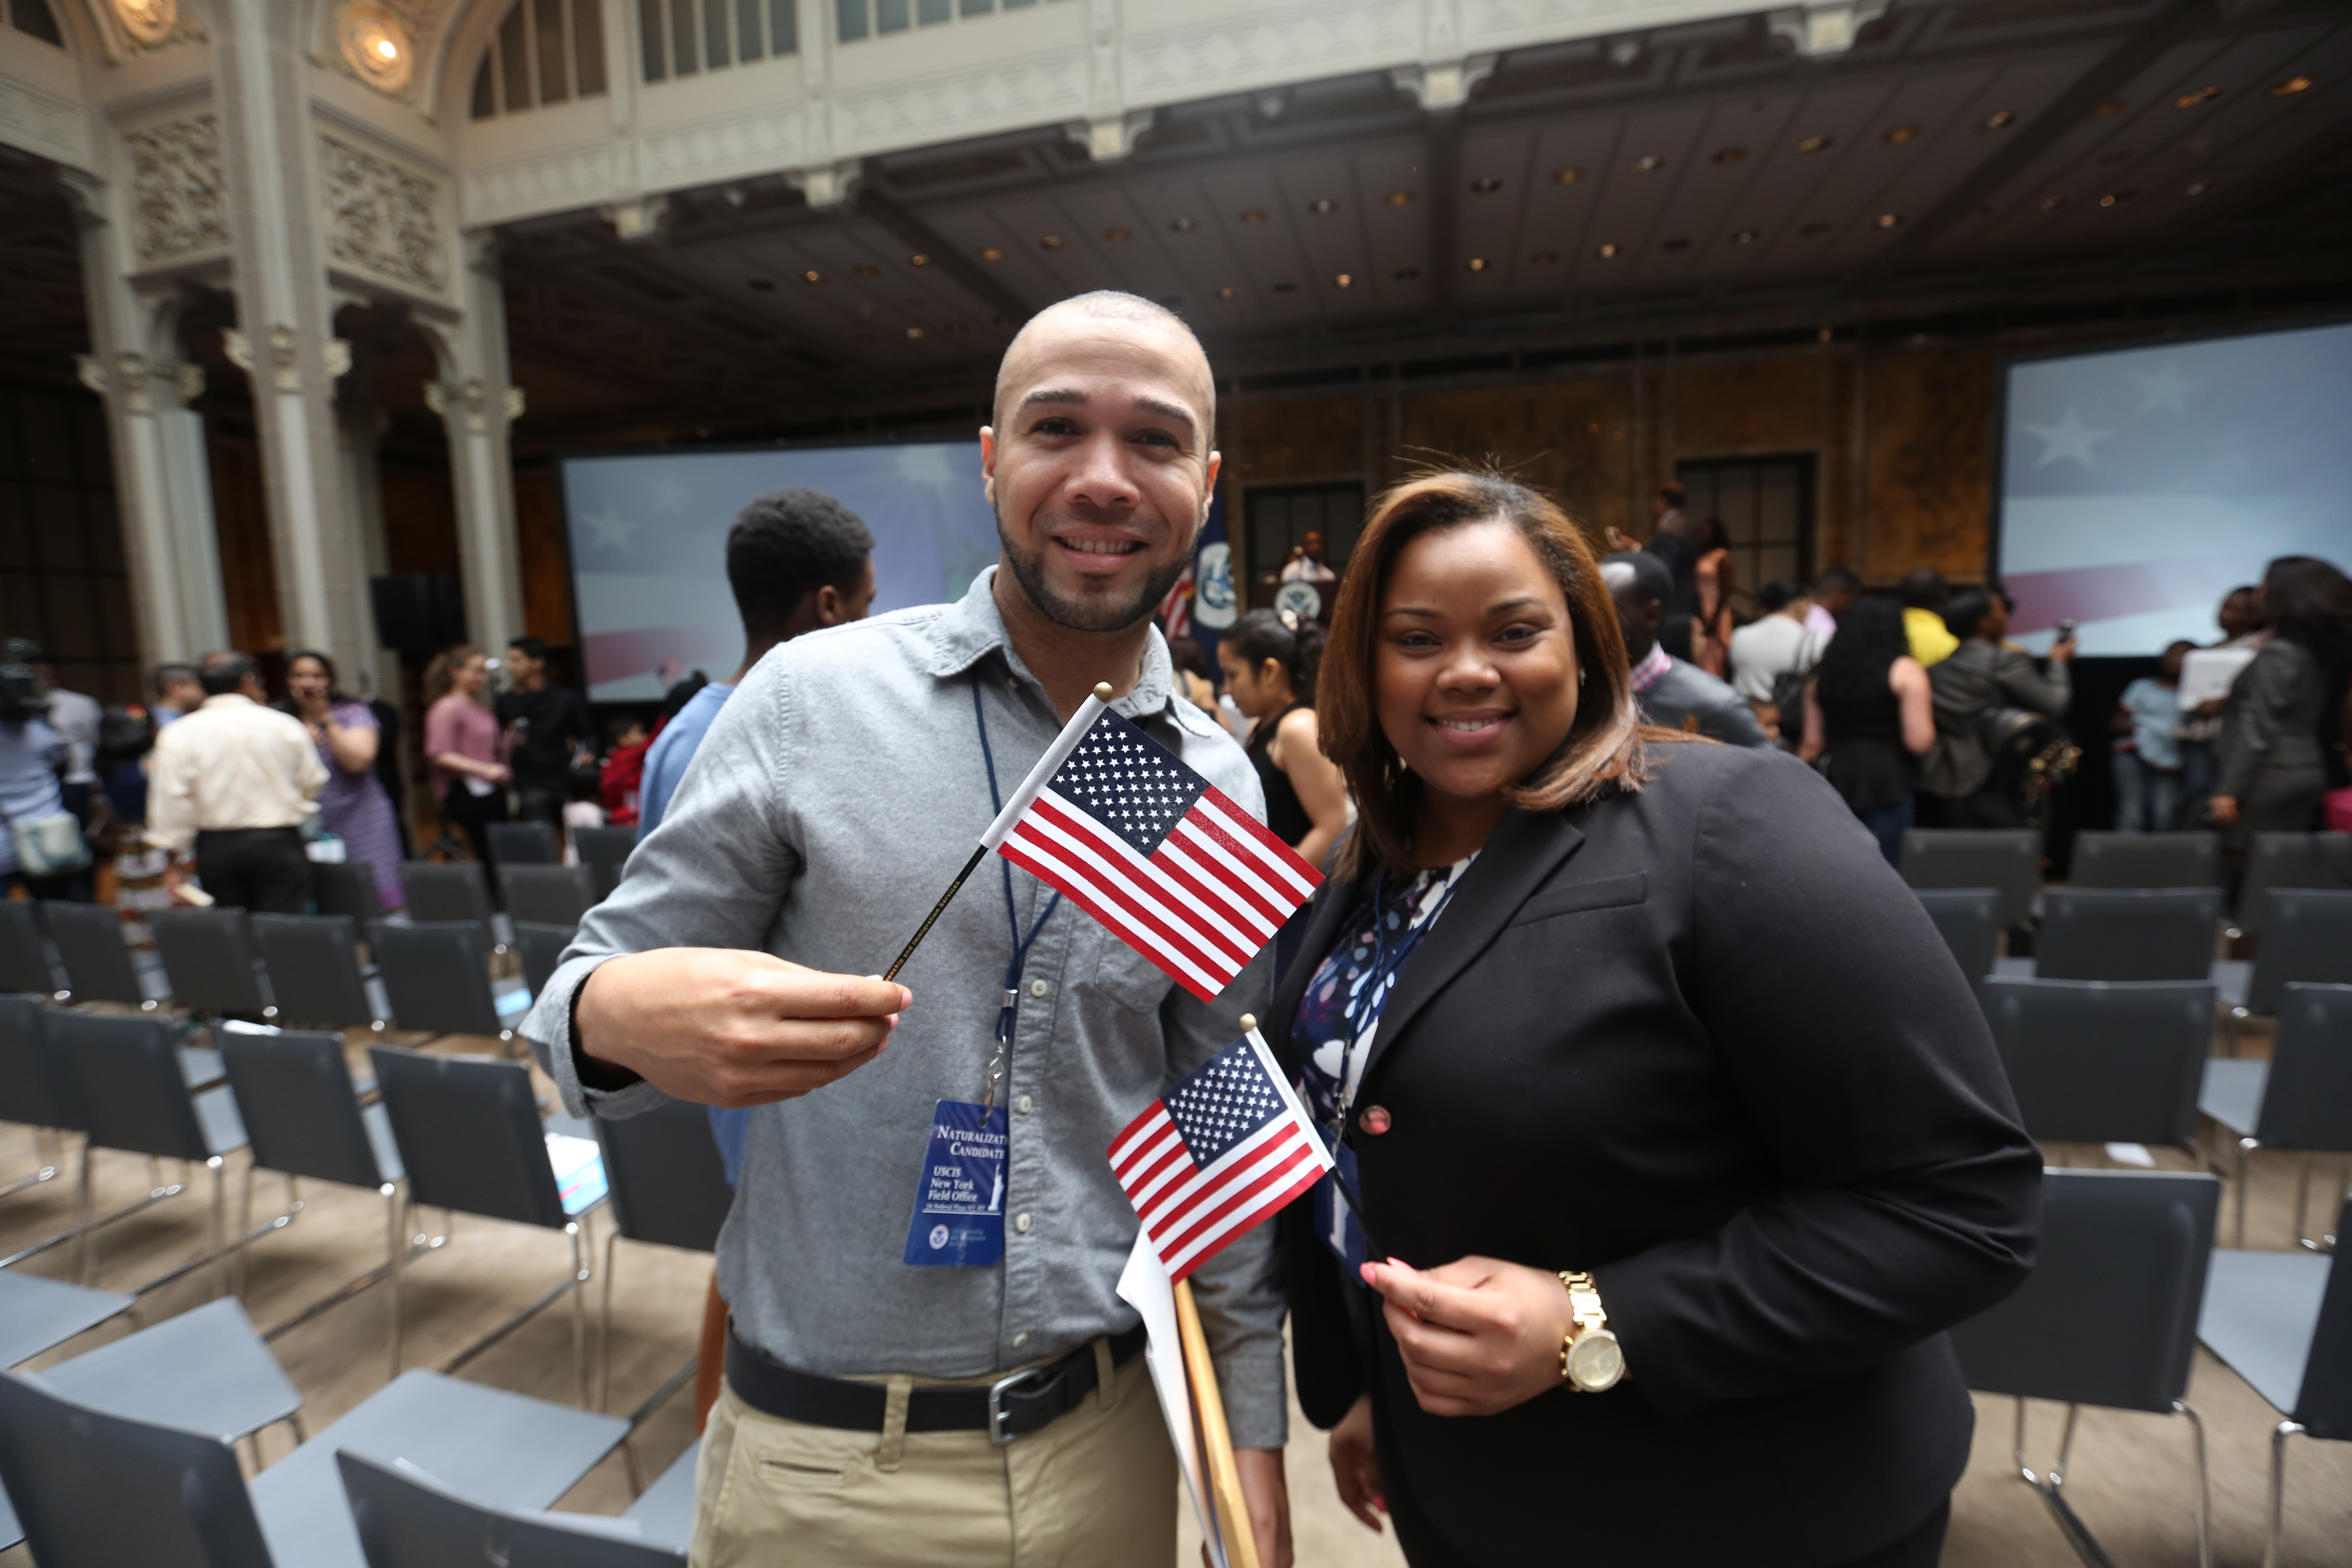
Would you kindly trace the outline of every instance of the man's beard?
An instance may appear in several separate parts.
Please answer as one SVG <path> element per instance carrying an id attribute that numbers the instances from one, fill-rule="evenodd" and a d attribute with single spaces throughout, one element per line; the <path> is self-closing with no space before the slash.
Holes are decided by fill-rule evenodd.
<path id="1" fill-rule="evenodd" d="M 1066 629 L 1090 633 L 1108 633 L 1126 630 L 1150 616 L 1181 575 L 1188 562 L 1183 555 L 1153 570 L 1132 598 L 1078 600 L 1055 593 L 1047 581 L 1045 554 L 1050 544 L 1024 552 L 999 511 L 997 518 L 1001 546 L 1013 576 L 1026 596 L 1051 623 Z"/>

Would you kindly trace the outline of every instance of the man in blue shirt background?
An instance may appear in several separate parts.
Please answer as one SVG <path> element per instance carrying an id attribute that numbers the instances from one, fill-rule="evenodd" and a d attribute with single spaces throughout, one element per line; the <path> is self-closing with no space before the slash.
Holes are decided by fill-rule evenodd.
<path id="1" fill-rule="evenodd" d="M 761 495 L 743 508 L 729 534 L 726 556 L 728 576 L 745 631 L 746 647 L 740 668 L 724 681 L 703 685 L 661 731 L 647 752 L 640 789 L 639 840 L 659 826 L 672 797 L 715 717 L 739 683 L 772 648 L 803 633 L 866 617 L 876 593 L 871 532 L 858 516 L 830 495 L 797 486 Z M 727 1311 L 714 1276 L 708 1297 L 696 1383 L 696 1415 L 698 1432 L 718 1393 L 724 1354 Z M 707 1110 L 730 1187 L 740 1180 L 750 1110 L 712 1106 Z"/>

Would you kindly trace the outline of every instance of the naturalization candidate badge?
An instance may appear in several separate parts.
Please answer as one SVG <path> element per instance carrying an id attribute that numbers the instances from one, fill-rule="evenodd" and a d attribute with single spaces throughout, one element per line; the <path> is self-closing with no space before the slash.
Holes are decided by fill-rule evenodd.
<path id="1" fill-rule="evenodd" d="M 920 1174 L 903 1259 L 908 1266 L 992 1266 L 1003 1258 L 1004 1173 L 1009 1132 L 1006 1109 L 943 1099 L 936 1103 L 925 1163 Z"/>

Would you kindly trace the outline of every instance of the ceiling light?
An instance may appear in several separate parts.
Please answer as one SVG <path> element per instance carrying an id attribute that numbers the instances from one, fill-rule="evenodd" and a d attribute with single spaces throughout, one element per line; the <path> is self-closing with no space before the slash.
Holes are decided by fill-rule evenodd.
<path id="1" fill-rule="evenodd" d="M 1354 281 L 1353 274 L 1343 272 L 1335 275 L 1333 281 L 1336 287 L 1343 289 L 1350 288 Z"/>
<path id="2" fill-rule="evenodd" d="M 825 279 L 821 271 L 813 268 L 804 271 L 802 276 L 804 283 L 812 285 L 822 284 Z"/>
<path id="3" fill-rule="evenodd" d="M 2194 108 L 2220 97 L 2221 89 L 2217 86 L 2209 85 L 2200 89 L 2183 95 L 2174 100 L 2174 108 L 2183 110 Z"/>
<path id="4" fill-rule="evenodd" d="M 1687 237 L 1678 237 L 1665 239 L 1662 244 L 1662 248 L 1668 251 L 1679 251 L 1690 248 L 1691 241 Z"/>
<path id="5" fill-rule="evenodd" d="M 1904 145 L 1915 140 L 1922 133 L 1921 127 L 1915 124 L 1903 124 L 1892 128 L 1883 134 L 1882 141 L 1888 145 Z"/>
<path id="6" fill-rule="evenodd" d="M 2099 205 L 2104 208 L 2112 208 L 2135 198 L 2138 194 L 2136 189 L 2124 189 L 2100 197 Z"/>
<path id="7" fill-rule="evenodd" d="M 2053 194 L 2043 197 L 2035 204 L 2036 209 L 2044 213 L 2054 211 L 2063 204 L 2064 199 L 2063 195 Z"/>
<path id="8" fill-rule="evenodd" d="M 1833 331 L 1832 328 L 1825 326 L 1819 329 L 1817 332 L 1817 342 L 1822 343 L 1831 342 L 1833 339 Z"/>
<path id="9" fill-rule="evenodd" d="M 2005 129 L 2016 122 L 2017 116 L 2012 111 L 2001 110 L 1993 113 L 1979 121 L 1976 129 L 1980 132 L 1990 132 Z"/>
<path id="10" fill-rule="evenodd" d="M 1888 230 L 1897 226 L 1902 220 L 1900 215 L 1891 212 L 1880 214 L 1874 220 L 1875 226 L 1882 230 Z"/>
<path id="11" fill-rule="evenodd" d="M 1173 232 L 1189 232 L 1197 227 L 1197 220 L 1189 216 L 1181 216 L 1171 221 L 1168 226 Z"/>
<path id="12" fill-rule="evenodd" d="M 2113 99 L 2103 100 L 2095 106 L 2092 111 L 2093 118 L 2108 118 L 2121 112 L 2126 106 L 2122 100 Z"/>
<path id="13" fill-rule="evenodd" d="M 1497 191 L 1502 187 L 1503 182 L 1499 176 L 1487 175 L 1472 182 L 1469 188 L 1475 194 L 1491 194 Z"/>
<path id="14" fill-rule="evenodd" d="M 2268 89 L 2268 95 L 2277 99 L 2294 95 L 2309 89 L 2314 84 L 2312 78 L 2298 75 L 2278 84 Z"/>
<path id="15" fill-rule="evenodd" d="M 1727 146 L 1717 151 L 1712 154 L 1711 161 L 1717 165 L 1729 166 L 1743 162 L 1748 151 L 1742 146 Z"/>
<path id="16" fill-rule="evenodd" d="M 1799 154 L 1808 155 L 1825 150 L 1833 144 L 1833 136 L 1827 134 L 1818 134 L 1801 141 L 1794 149 Z"/>
<path id="17" fill-rule="evenodd" d="M 2200 196 L 2210 192 L 2213 187 L 2213 182 L 2207 179 L 2200 179 L 2189 184 L 2185 189 L 2185 194 L 2192 197 Z"/>
<path id="18" fill-rule="evenodd" d="M 1530 258 L 1530 265 L 1546 266 L 1557 264 L 1560 258 L 1559 253 L 1551 251 L 1536 252 Z"/>
<path id="19" fill-rule="evenodd" d="M 1232 286 L 1223 286 L 1218 290 L 1218 299 L 1225 300 L 1231 300 L 1236 299 L 1238 295 L 1238 289 Z"/>
<path id="20" fill-rule="evenodd" d="M 910 340 L 919 340 L 924 337 L 924 329 L 919 326 L 909 326 L 905 329 L 905 336 Z"/>
<path id="21" fill-rule="evenodd" d="M 1328 215 L 1338 210 L 1338 204 L 1333 198 L 1320 198 L 1310 204 L 1308 209 L 1310 213 L 1318 216 Z"/>
<path id="22" fill-rule="evenodd" d="M 1486 258 L 1471 258 L 1466 264 L 1467 270 L 1475 273 L 1486 270 L 1488 265 Z"/>
<path id="23" fill-rule="evenodd" d="M 1614 242 L 1604 242 L 1597 247 L 1597 254 L 1601 258 L 1607 259 L 1613 258 L 1620 254 L 1620 247 Z"/>
<path id="24" fill-rule="evenodd" d="M 1050 250 L 1056 250 L 1066 247 L 1068 242 L 1066 237 L 1058 235 L 1048 234 L 1041 237 L 1039 243 L 1041 247 Z"/>
<path id="25" fill-rule="evenodd" d="M 1664 160 L 1662 155 L 1652 153 L 1635 160 L 1629 166 L 1629 172 L 1636 174 L 1654 172 L 1663 167 Z"/>
<path id="26" fill-rule="evenodd" d="M 1268 216 L 1265 209 L 1252 208 L 1242 211 L 1238 216 L 1238 221 L 1244 224 L 1257 224 L 1265 222 Z"/>
<path id="27" fill-rule="evenodd" d="M 1005 254 L 1003 247 L 993 245 L 981 247 L 977 253 L 982 259 L 993 262 L 1002 260 Z"/>
<path id="28" fill-rule="evenodd" d="M 879 266 L 868 263 L 859 263 L 853 266 L 853 272 L 856 277 L 871 279 L 880 275 Z"/>
<path id="29" fill-rule="evenodd" d="M 1754 228 L 1747 228 L 1737 232 L 1733 237 L 1733 244 L 1744 246 L 1755 243 L 1760 237 L 1760 231 Z"/>
<path id="30" fill-rule="evenodd" d="M 909 265 L 916 268 L 920 268 L 928 265 L 929 258 L 926 253 L 914 253 L 909 256 Z"/>
<path id="31" fill-rule="evenodd" d="M 762 292 L 772 291 L 775 286 L 772 279 L 761 278 L 747 280 L 747 287 L 754 290 Z"/>
<path id="32" fill-rule="evenodd" d="M 1405 189 L 1398 189 L 1388 192 L 1384 198 L 1385 204 L 1391 207 L 1400 208 L 1409 205 L 1414 200 L 1414 193 Z"/>
<path id="33" fill-rule="evenodd" d="M 1112 243 L 1122 243 L 1131 240 L 1133 237 L 1131 229 L 1124 226 L 1113 226 L 1105 229 L 1102 234 L 1105 241 Z"/>
<path id="34" fill-rule="evenodd" d="M 1562 184 L 1572 184 L 1583 177 L 1586 170 L 1580 166 L 1570 165 L 1555 170 L 1551 177 L 1554 182 Z"/>
<path id="35" fill-rule="evenodd" d="M 388 62 L 398 58 L 400 51 L 398 44 L 391 37 L 379 37 L 374 42 L 373 47 L 378 58 Z"/>

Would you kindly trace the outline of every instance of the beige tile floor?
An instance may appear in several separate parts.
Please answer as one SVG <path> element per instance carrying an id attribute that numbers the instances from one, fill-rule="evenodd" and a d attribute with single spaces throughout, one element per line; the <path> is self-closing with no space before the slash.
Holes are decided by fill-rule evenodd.
<path id="1" fill-rule="evenodd" d="M 2095 1410 L 2084 1414 L 2068 1491 L 2119 1564 L 2193 1564 L 2191 1447 L 2179 1419 Z M 436 1365 L 562 1276 L 568 1252 L 561 1236 L 460 1216 L 450 1245 L 411 1269 L 406 1365 Z M 248 1251 L 244 1296 L 255 1323 L 266 1329 L 381 1259 L 382 1202 L 373 1194 L 307 1183 L 299 1217 Z M 614 1279 L 614 1408 L 632 1409 L 692 1354 L 710 1261 L 703 1257 L 623 1242 Z M 1947 1568 L 2063 1568 L 2074 1560 L 2036 1498 L 2010 1476 L 2011 1400 L 1980 1397 L 1975 1455 L 1956 1496 Z M 2259 1563 L 2267 1435 L 2277 1417 L 2239 1378 L 2200 1351 L 2189 1399 L 2206 1417 L 2212 1457 L 2218 1562 L 2229 1568 Z M 278 1341 L 274 1348 L 305 1398 L 304 1418 L 313 1432 L 378 1389 L 386 1379 L 384 1293 L 363 1295 Z M 1337 1505 L 1318 1435 L 1294 1414 L 1289 1456 L 1298 1563 L 1313 1568 L 1367 1568 L 1402 1562 L 1390 1539 L 1370 1534 Z M 2297 1443 L 2290 1468 L 2286 1563 L 2299 1568 L 2352 1564 L 2352 1444 Z M 203 1186 L 105 1230 L 98 1283 L 122 1289 L 162 1272 L 202 1246 L 210 1215 Z M 551 1399 L 572 1399 L 572 1321 L 560 1304 L 474 1362 L 466 1376 Z M 60 1181 L 0 1200 L 0 1256 L 63 1226 L 70 1216 L 71 1182 Z M 2280 1159 L 2257 1161 L 2252 1191 L 2252 1245 L 2287 1246 L 2294 1166 Z M 691 1440 L 688 1399 L 683 1394 L 651 1415 L 635 1439 L 648 1477 L 666 1466 Z M 618 1455 L 601 1463 L 562 1504 L 583 1511 L 618 1512 L 632 1494 Z M 138 1316 L 147 1322 L 201 1303 L 225 1289 L 218 1268 L 206 1268 L 145 1299 Z M 145 1188 L 146 1162 L 120 1154 L 100 1155 L 100 1205 L 125 1202 Z M 0 1183 L 31 1169 L 35 1144 L 26 1129 L 0 1124 Z M 2032 1432 L 2041 1455 L 2055 1444 L 2057 1407 L 2035 1407 Z M 18 1267 L 70 1278 L 68 1247 Z M 257 1214 L 284 1195 L 280 1181 L 265 1175 L 256 1185 Z M 64 1348 L 67 1354 L 130 1331 L 117 1323 Z M 281 1457 L 289 1440 L 280 1427 L 262 1436 L 266 1458 Z M 0 1554 L 0 1568 L 26 1568 L 23 1547 Z M 2054 1156 L 2089 1163 L 2090 1151 L 2053 1150 Z M 2165 1166 L 2190 1168 L 2186 1154 L 2161 1152 Z M 1189 1522 L 1179 1562 L 1195 1562 Z M 604 1222 L 598 1220 L 596 1267 L 602 1271 Z M 230 1165 L 232 1213 L 241 1164 Z"/>

